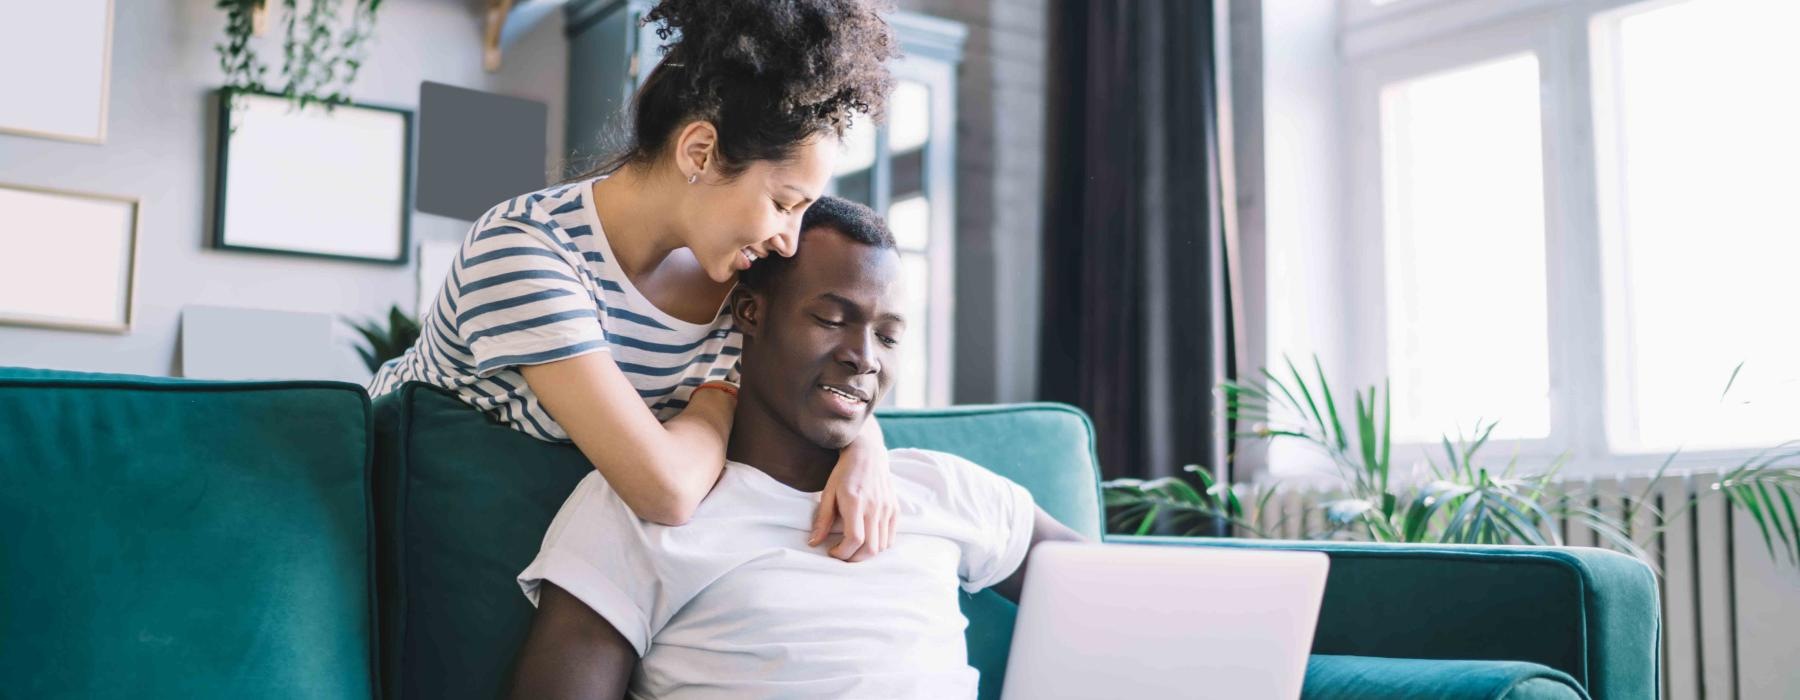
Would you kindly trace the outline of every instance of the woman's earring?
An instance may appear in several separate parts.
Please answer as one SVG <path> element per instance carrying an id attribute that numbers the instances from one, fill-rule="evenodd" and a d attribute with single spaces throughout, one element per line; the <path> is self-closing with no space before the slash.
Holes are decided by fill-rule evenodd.
<path id="1" fill-rule="evenodd" d="M 698 178 L 698 173 L 694 173 L 688 178 L 687 183 L 691 185 L 696 183 Z"/>

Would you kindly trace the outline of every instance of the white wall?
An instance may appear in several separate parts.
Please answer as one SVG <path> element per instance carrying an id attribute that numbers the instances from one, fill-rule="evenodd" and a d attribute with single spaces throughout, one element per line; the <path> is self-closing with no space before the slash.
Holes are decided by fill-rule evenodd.
<path id="1" fill-rule="evenodd" d="M 1262 283 L 1265 295 L 1264 357 L 1256 359 L 1275 370 L 1287 355 L 1311 378 L 1311 357 L 1317 354 L 1335 383 L 1347 386 L 1351 329 L 1346 318 L 1329 312 L 1347 288 L 1340 262 L 1348 253 L 1347 171 L 1342 150 L 1343 74 L 1337 46 L 1338 0 L 1283 0 L 1262 2 L 1263 171 L 1264 234 Z M 1287 445 L 1271 445 L 1270 474 L 1291 475 L 1300 464 L 1314 462 L 1310 455 L 1290 452 Z"/>
<path id="2" fill-rule="evenodd" d="M 414 268 L 208 249 L 215 140 L 211 94 L 223 80 L 213 45 L 221 40 L 225 15 L 209 0 L 120 0 L 116 1 L 107 143 L 86 145 L 0 134 L 0 183 L 118 194 L 142 199 L 134 328 L 125 336 L 0 326 L 0 365 L 164 375 L 178 370 L 177 341 L 182 306 L 194 305 L 249 307 L 363 317 L 378 315 L 397 302 L 410 311 L 416 302 Z M 420 82 L 427 80 L 548 102 L 551 169 L 561 151 L 567 58 L 559 12 L 509 50 L 502 71 L 490 76 L 481 67 L 482 20 L 475 3 L 458 0 L 389 0 L 383 4 L 366 62 L 351 95 L 356 101 L 416 109 Z M 414 212 L 412 223 L 413 240 L 455 240 L 464 234 L 468 222 Z M 341 378 L 359 382 L 367 374 L 350 348 L 347 330 L 342 328 Z M 261 50 L 264 60 L 280 61 L 279 24 L 273 20 Z"/>
<path id="3" fill-rule="evenodd" d="M 1319 314 L 1344 288 L 1339 269 L 1347 225 L 1342 138 L 1342 74 L 1336 46 L 1337 0 L 1293 0 L 1263 3 L 1263 39 L 1268 321 L 1268 361 L 1275 364 L 1287 352 L 1298 362 L 1317 352 L 1325 361 L 1343 361 L 1344 319 Z"/>

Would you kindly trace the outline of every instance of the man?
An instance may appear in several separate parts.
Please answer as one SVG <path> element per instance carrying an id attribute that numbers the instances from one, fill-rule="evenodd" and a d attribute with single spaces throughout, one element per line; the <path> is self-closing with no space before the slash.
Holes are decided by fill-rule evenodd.
<path id="1" fill-rule="evenodd" d="M 513 697 L 649 698 L 670 695 L 707 698 L 974 698 L 978 674 L 967 662 L 957 587 L 973 592 L 989 587 L 1017 601 L 1030 548 L 1041 541 L 1081 539 L 1035 506 L 1026 490 L 960 457 L 921 450 L 894 450 L 889 457 L 903 515 L 892 549 L 861 563 L 846 563 L 807 543 L 813 511 L 840 449 L 852 440 L 893 382 L 904 332 L 899 256 L 885 224 L 864 206 L 828 197 L 808 208 L 799 255 L 762 261 L 742 278 L 731 308 L 745 337 L 740 388 L 726 470 L 688 524 L 669 528 L 638 520 L 597 473 L 586 476 L 551 525 L 539 556 L 518 578 L 539 608 L 514 674 Z"/>

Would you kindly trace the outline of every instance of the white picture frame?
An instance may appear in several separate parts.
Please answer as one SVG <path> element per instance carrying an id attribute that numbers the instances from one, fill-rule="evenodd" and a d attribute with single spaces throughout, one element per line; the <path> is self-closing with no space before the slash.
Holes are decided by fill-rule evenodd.
<path id="1" fill-rule="evenodd" d="M 213 244 L 215 248 L 401 265 L 409 262 L 413 180 L 413 116 L 411 110 L 367 105 L 340 105 L 330 110 L 318 105 L 296 110 L 284 96 L 227 89 L 220 91 Z"/>
<path id="2" fill-rule="evenodd" d="M 0 0 L 0 27 L 23 27 L 25 31 L 7 32 L 8 41 L 0 41 L 0 97 L 0 133 L 102 145 L 106 138 L 114 9 L 112 0 Z"/>
<path id="3" fill-rule="evenodd" d="M 114 333 L 128 333 L 132 326 L 141 201 L 134 198 L 5 184 L 0 186 L 0 242 L 0 298 L 0 324 Z"/>

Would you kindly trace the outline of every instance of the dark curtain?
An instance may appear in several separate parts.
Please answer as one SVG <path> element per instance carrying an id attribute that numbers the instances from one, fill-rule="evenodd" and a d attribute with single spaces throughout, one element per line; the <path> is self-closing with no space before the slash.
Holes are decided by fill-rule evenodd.
<path id="1" fill-rule="evenodd" d="M 1224 243 L 1212 2 L 1204 0 L 1071 0 L 1052 4 L 1048 173 L 1043 315 L 1039 391 L 1043 398 L 1075 404 L 1090 413 L 1096 425 L 1100 463 L 1104 477 L 1157 477 L 1180 473 L 1184 464 L 1199 464 L 1225 477 L 1229 435 L 1214 389 L 1232 364 Z"/>

